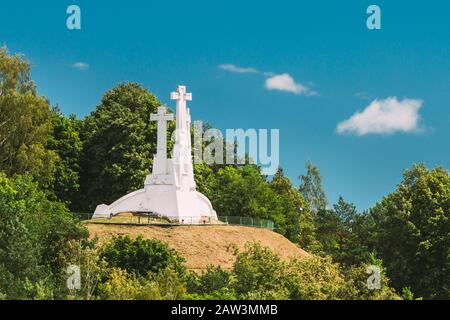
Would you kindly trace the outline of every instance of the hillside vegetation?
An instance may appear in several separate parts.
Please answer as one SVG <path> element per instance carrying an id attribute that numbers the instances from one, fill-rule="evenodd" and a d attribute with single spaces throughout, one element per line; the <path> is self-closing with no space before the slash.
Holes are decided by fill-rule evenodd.
<path id="1" fill-rule="evenodd" d="M 285 259 L 296 257 L 305 257 L 310 255 L 291 242 L 283 236 L 270 230 L 239 226 L 186 226 L 170 227 L 148 226 L 109 225 L 105 224 L 86 224 L 91 237 L 98 237 L 101 239 L 109 238 L 119 235 L 129 235 L 133 237 L 141 235 L 146 239 L 156 239 L 166 243 L 173 249 L 177 251 L 186 261 L 186 268 L 196 270 L 206 270 L 209 265 L 220 266 L 226 269 L 231 269 L 235 260 L 234 251 L 234 247 L 242 251 L 246 244 L 257 242 L 275 252 Z"/>

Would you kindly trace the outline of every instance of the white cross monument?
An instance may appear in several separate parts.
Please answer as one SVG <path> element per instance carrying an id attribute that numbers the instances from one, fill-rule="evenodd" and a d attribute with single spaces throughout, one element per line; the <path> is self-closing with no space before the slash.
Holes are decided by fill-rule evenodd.
<path id="1" fill-rule="evenodd" d="M 172 159 L 167 159 L 167 121 L 173 120 L 173 114 L 166 114 L 167 109 L 159 106 L 157 114 L 152 114 L 150 120 L 158 122 L 157 139 L 157 153 L 154 157 L 152 173 L 145 178 L 144 188 L 124 196 L 110 205 L 98 205 L 92 218 L 107 217 L 124 212 L 151 213 L 168 218 L 172 221 L 188 224 L 195 224 L 207 221 L 217 220 L 217 216 L 208 198 L 197 191 L 195 185 L 191 152 L 190 113 L 185 101 L 192 101 L 192 95 L 186 92 L 186 86 L 178 86 L 177 91 L 171 94 L 171 99 L 176 101 L 176 121 L 175 142 Z"/>
<path id="2" fill-rule="evenodd" d="M 162 174 L 167 172 L 167 124 L 166 122 L 174 119 L 173 114 L 166 114 L 167 108 L 163 106 L 158 108 L 158 114 L 151 114 L 150 119 L 152 121 L 157 121 L 157 153 L 154 158 L 153 165 L 153 174 Z"/>

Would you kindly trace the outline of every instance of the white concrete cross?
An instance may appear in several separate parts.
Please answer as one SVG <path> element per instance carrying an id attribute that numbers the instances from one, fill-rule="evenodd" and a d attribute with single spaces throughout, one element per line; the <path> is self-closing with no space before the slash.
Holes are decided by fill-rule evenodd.
<path id="1" fill-rule="evenodd" d="M 167 114 L 167 108 L 163 106 L 159 106 L 157 114 L 151 114 L 150 119 L 152 121 L 157 121 L 157 157 L 163 159 L 167 159 L 167 121 L 174 120 L 174 114 Z"/>
<path id="2" fill-rule="evenodd" d="M 174 148 L 174 158 L 176 161 L 183 162 L 183 157 L 190 157 L 190 150 L 183 150 L 188 147 L 190 136 L 190 117 L 188 109 L 186 103 L 188 101 L 192 101 L 192 94 L 186 92 L 186 86 L 179 85 L 176 92 L 171 92 L 171 99 L 176 101 L 176 140 L 177 142 Z"/>
<path id="3" fill-rule="evenodd" d="M 190 93 L 186 93 L 186 86 L 178 86 L 176 92 L 172 92 L 171 95 L 171 100 L 176 100 L 180 102 L 188 101 L 192 101 L 192 94 Z"/>

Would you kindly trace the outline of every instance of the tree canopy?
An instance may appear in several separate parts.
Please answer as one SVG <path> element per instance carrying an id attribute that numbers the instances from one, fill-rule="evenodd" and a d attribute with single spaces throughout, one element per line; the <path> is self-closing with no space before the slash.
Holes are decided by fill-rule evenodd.
<path id="1" fill-rule="evenodd" d="M 301 193 L 305 199 L 313 213 L 316 213 L 320 210 L 324 210 L 327 206 L 327 198 L 324 190 L 322 184 L 322 179 L 319 168 L 309 161 L 306 166 L 307 170 L 306 174 L 299 177 L 301 181 L 299 188 Z"/>
<path id="2" fill-rule="evenodd" d="M 156 152 L 156 124 L 149 121 L 150 114 L 155 113 L 160 104 L 156 97 L 137 83 L 123 83 L 108 91 L 103 97 L 101 102 L 94 111 L 84 119 L 81 131 L 81 138 L 84 145 L 81 156 L 80 193 L 78 201 L 80 210 L 93 211 L 98 204 L 105 203 L 110 203 L 128 193 L 141 188 L 146 175 L 151 172 L 153 156 Z"/>
<path id="3" fill-rule="evenodd" d="M 375 221 L 375 246 L 381 257 L 396 288 L 410 287 L 412 291 L 419 296 L 430 298 L 449 299 L 450 279 L 449 261 L 450 253 L 450 175 L 447 169 L 440 167 L 430 170 L 423 165 L 416 165 L 411 169 L 405 171 L 402 183 L 398 186 L 397 190 L 387 196 L 371 210 L 371 214 Z"/>
<path id="4" fill-rule="evenodd" d="M 49 104 L 45 97 L 38 95 L 35 85 L 30 76 L 30 63 L 18 55 L 11 56 L 5 48 L 0 48 L 0 166 L 0 170 L 11 176 L 17 173 L 29 173 L 43 186 L 49 186 L 53 177 L 54 162 L 57 156 L 53 151 L 46 148 L 51 128 L 51 112 Z"/>

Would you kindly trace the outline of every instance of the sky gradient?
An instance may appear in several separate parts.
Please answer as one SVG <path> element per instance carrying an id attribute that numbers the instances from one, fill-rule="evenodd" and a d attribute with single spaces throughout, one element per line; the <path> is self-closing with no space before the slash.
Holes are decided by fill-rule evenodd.
<path id="1" fill-rule="evenodd" d="M 0 7 L 0 44 L 7 46 L 11 53 L 23 53 L 33 66 L 32 74 L 40 94 L 47 96 L 53 105 L 58 104 L 65 114 L 76 113 L 80 118 L 94 110 L 104 92 L 123 81 L 137 81 L 157 95 L 160 100 L 173 106 L 168 94 L 179 84 L 186 84 L 194 99 L 190 104 L 193 120 L 202 120 L 220 129 L 233 128 L 280 128 L 280 164 L 296 186 L 298 175 L 305 172 L 305 161 L 311 161 L 321 169 L 325 188 L 331 204 L 336 202 L 339 195 L 356 204 L 359 210 L 367 209 L 389 192 L 401 181 L 403 170 L 418 162 L 423 162 L 430 167 L 438 165 L 450 168 L 450 12 L 450 3 L 443 1 L 388 1 L 376 0 L 260 1 L 256 2 L 170 1 L 9 1 Z M 371 4 L 379 4 L 382 14 L 382 29 L 374 31 L 366 28 L 366 9 Z M 66 9 L 71 3 L 81 7 L 82 29 L 70 31 L 66 27 Z M 356 112 L 365 112 L 362 116 L 351 119 Z M 347 125 L 338 129 L 348 119 Z"/>

